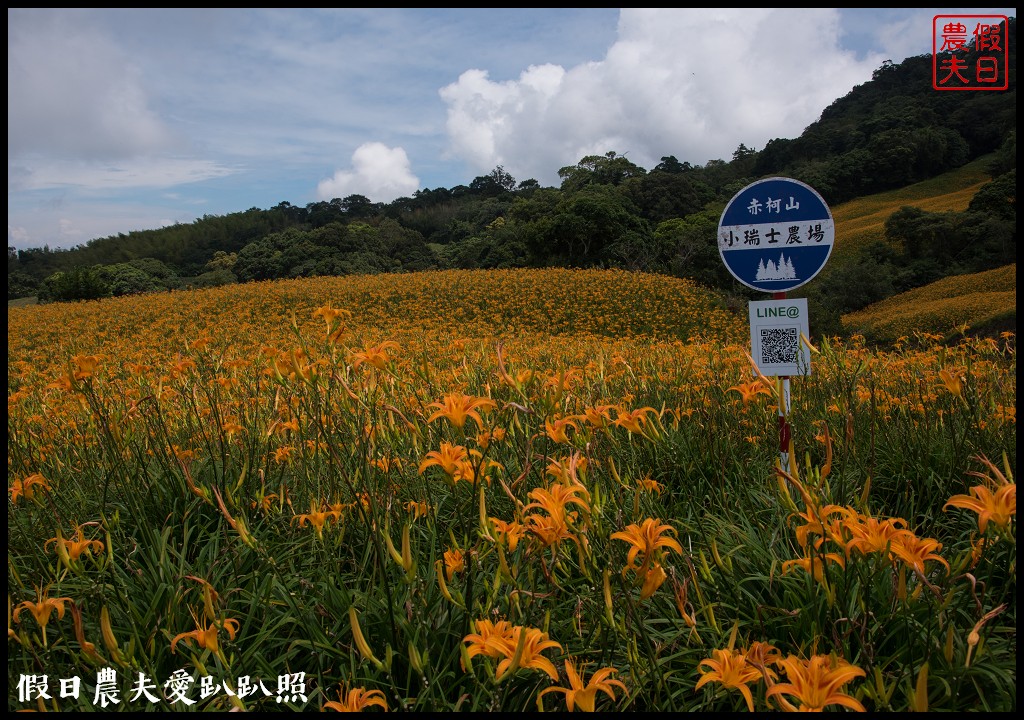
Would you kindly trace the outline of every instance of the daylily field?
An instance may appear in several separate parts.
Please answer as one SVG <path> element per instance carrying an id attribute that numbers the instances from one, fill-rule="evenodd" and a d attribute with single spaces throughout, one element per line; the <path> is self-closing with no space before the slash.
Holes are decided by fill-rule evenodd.
<path id="1" fill-rule="evenodd" d="M 890 349 L 872 349 L 858 338 L 813 340 L 811 375 L 791 379 L 786 465 L 780 456 L 780 380 L 757 375 L 749 357 L 749 327 L 712 294 L 683 280 L 614 271 L 524 270 L 439 272 L 262 283 L 83 303 L 8 308 L 8 710 L 727 711 L 805 710 L 888 711 L 1001 711 L 1016 710 L 1016 357 L 1014 335 L 941 344 L 936 335 L 914 332 Z"/>

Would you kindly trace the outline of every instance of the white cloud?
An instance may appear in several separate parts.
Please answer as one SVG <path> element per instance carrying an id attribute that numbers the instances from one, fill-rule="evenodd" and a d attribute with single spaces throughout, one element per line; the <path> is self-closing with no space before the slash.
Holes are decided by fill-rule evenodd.
<path id="1" fill-rule="evenodd" d="M 67 10 L 54 13 L 9 11 L 8 50 L 8 159 L 42 152 L 85 160 L 121 159 L 144 154 L 175 149 L 180 143 L 157 114 L 150 108 L 144 81 L 133 59 L 120 50 L 116 40 L 92 26 L 76 11 Z"/>
<path id="2" fill-rule="evenodd" d="M 148 157 L 99 162 L 71 161 L 60 159 L 35 160 L 27 167 L 9 165 L 9 190 L 38 190 L 56 188 L 76 187 L 91 192 L 97 192 L 121 189 L 164 188 L 230 175 L 235 171 L 212 161 L 162 157 Z"/>
<path id="3" fill-rule="evenodd" d="M 182 213 L 173 219 L 168 219 L 167 208 L 145 206 L 128 202 L 91 201 L 83 202 L 67 197 L 52 199 L 35 207 L 32 212 L 23 215 L 25 220 L 24 224 L 8 223 L 8 245 L 21 249 L 46 245 L 52 248 L 77 246 L 94 239 L 140 230 L 156 229 L 178 223 L 190 223 L 196 219 L 196 213 Z"/>
<path id="4" fill-rule="evenodd" d="M 317 187 L 317 196 L 322 200 L 346 197 L 353 194 L 364 195 L 374 202 L 390 202 L 400 197 L 409 196 L 419 188 L 420 181 L 411 171 L 409 160 L 404 149 L 400 147 L 390 148 L 380 142 L 370 142 L 360 145 L 351 157 L 352 170 L 337 170 L 332 177 L 321 181 Z"/>
<path id="5" fill-rule="evenodd" d="M 588 155 L 616 151 L 649 170 L 668 154 L 700 165 L 712 159 L 729 159 L 740 142 L 760 150 L 771 138 L 796 138 L 833 101 L 867 79 L 884 58 L 874 53 L 858 61 L 852 52 L 839 49 L 839 13 L 834 9 L 622 9 L 617 39 L 602 61 L 582 64 L 567 70 L 551 65 L 529 67 L 517 80 L 495 83 L 480 69 L 467 71 L 440 92 L 448 107 L 449 153 L 466 161 L 479 173 L 501 165 L 519 180 L 534 176 L 544 184 L 558 184 L 557 170 Z"/>
<path id="6" fill-rule="evenodd" d="M 30 240 L 30 235 L 27 229 L 22 226 L 13 226 L 9 224 L 8 227 L 8 245 L 22 248 L 27 247 Z"/>

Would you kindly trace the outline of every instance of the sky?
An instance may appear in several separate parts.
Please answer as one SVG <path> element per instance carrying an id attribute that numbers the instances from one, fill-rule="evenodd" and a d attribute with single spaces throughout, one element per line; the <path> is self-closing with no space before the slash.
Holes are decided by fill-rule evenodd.
<path id="1" fill-rule="evenodd" d="M 976 14 L 1016 16 L 1015 8 L 616 9 L 612 8 L 382 9 L 102 9 L 8 8 L 8 247 L 69 248 L 99 238 L 287 203 L 298 206 L 358 194 L 383 204 L 425 190 L 466 185 L 500 166 L 515 178 L 557 188 L 560 168 L 577 164 L 584 156 L 615 152 L 649 171 L 668 155 L 695 165 L 729 159 L 740 144 L 759 151 L 772 138 L 797 138 L 830 104 L 870 78 L 883 61 L 931 53 L 934 15 Z"/>

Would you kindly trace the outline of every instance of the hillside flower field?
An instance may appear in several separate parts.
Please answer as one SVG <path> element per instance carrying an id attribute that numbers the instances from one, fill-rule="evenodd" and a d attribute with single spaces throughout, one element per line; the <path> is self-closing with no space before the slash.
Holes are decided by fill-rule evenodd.
<path id="1" fill-rule="evenodd" d="M 786 467 L 780 466 L 780 380 L 758 375 L 750 359 L 747 321 L 729 313 L 716 295 L 682 279 L 616 271 L 546 270 L 440 272 L 280 281 L 80 303 L 8 308 L 8 710 L 643 711 L 1007 711 L 1016 709 L 1016 359 L 1014 334 L 942 344 L 928 333 L 911 333 L 891 351 L 873 350 L 860 339 L 825 338 L 812 345 L 812 373 L 791 380 Z"/>

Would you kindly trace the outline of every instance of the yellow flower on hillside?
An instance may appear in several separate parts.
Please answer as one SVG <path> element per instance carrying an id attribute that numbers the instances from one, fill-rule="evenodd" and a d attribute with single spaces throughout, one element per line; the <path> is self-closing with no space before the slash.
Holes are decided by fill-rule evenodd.
<path id="1" fill-rule="evenodd" d="M 59 556 L 71 562 L 77 562 L 83 554 L 92 555 L 94 551 L 98 553 L 104 551 L 104 543 L 98 540 L 88 540 L 83 537 L 83 525 L 78 525 L 70 539 L 66 539 L 58 532 L 57 536 L 46 541 L 44 549 L 53 544 Z"/>
<path id="2" fill-rule="evenodd" d="M 428 424 L 442 417 L 447 419 L 456 427 L 463 428 L 467 419 L 473 419 L 479 427 L 485 426 L 480 414 L 498 406 L 494 401 L 486 397 L 475 397 L 471 395 L 465 395 L 460 391 L 456 390 L 444 396 L 442 400 L 431 403 L 427 406 L 439 409 L 428 418 Z"/>
<path id="3" fill-rule="evenodd" d="M 303 527 L 308 522 L 314 529 L 318 538 L 323 539 L 323 529 L 328 519 L 335 515 L 335 510 L 327 510 L 317 509 L 317 505 L 316 501 L 311 499 L 310 504 L 310 512 L 303 514 L 297 514 L 292 518 L 292 522 L 298 521 L 299 527 Z M 340 517 L 341 507 L 337 511 Z"/>
<path id="4" fill-rule="evenodd" d="M 367 364 L 378 370 L 383 370 L 386 366 L 393 358 L 391 351 L 396 351 L 400 349 L 399 343 L 392 341 L 385 341 L 377 345 L 366 344 L 363 350 L 352 354 L 352 367 L 357 370 L 362 364 Z"/>
<path id="5" fill-rule="evenodd" d="M 611 539 L 619 539 L 631 544 L 627 556 L 626 569 L 635 569 L 639 567 L 638 573 L 645 576 L 647 567 L 653 558 L 656 551 L 662 548 L 673 550 L 682 555 L 682 548 L 678 541 L 670 535 L 675 535 L 676 531 L 673 527 L 653 518 L 647 518 L 639 525 L 631 524 L 623 531 L 619 531 L 611 534 Z M 635 565 L 635 560 L 639 554 L 643 558 L 640 566 Z"/>
<path id="6" fill-rule="evenodd" d="M 463 550 L 459 548 L 444 551 L 445 574 L 449 582 L 455 574 L 460 573 L 465 570 L 466 565 L 465 560 L 465 556 Z"/>
<path id="7" fill-rule="evenodd" d="M 944 510 L 949 507 L 959 507 L 977 512 L 979 529 L 984 534 L 990 522 L 1002 530 L 1009 530 L 1012 517 L 1016 515 L 1016 485 L 1008 479 L 1001 470 L 984 456 L 977 457 L 989 468 L 990 475 L 974 471 L 967 473 L 983 479 L 986 484 L 970 487 L 970 495 L 953 495 L 944 506 Z"/>
<path id="8" fill-rule="evenodd" d="M 561 645 L 549 638 L 548 634 L 536 628 L 518 627 L 515 642 L 511 654 L 507 653 L 508 648 L 504 648 L 505 656 L 498 664 L 496 670 L 496 679 L 500 680 L 507 672 L 514 672 L 521 668 L 542 670 L 553 680 L 558 680 L 558 673 L 552 662 L 541 654 L 545 650 L 552 648 L 561 649 Z M 518 661 L 514 667 L 513 662 L 518 654 Z"/>
<path id="9" fill-rule="evenodd" d="M 86 379 L 93 376 L 104 359 L 102 355 L 76 355 L 71 358 L 72 363 L 77 367 L 73 373 L 75 380 L 81 380 Z"/>
<path id="10" fill-rule="evenodd" d="M 627 692 L 626 686 L 620 681 L 610 677 L 618 671 L 609 667 L 601 668 L 594 672 L 588 681 L 584 683 L 582 678 L 586 665 L 581 666 L 579 673 L 576 669 L 574 661 L 571 657 L 565 660 L 564 667 L 569 687 L 556 686 L 547 688 L 541 691 L 538 696 L 538 704 L 540 709 L 541 698 L 546 694 L 554 692 L 564 693 L 567 710 L 573 712 L 578 707 L 581 711 L 594 713 L 597 693 L 602 692 L 608 695 L 611 699 L 615 700 L 614 686 L 620 688 L 623 693 Z"/>
<path id="11" fill-rule="evenodd" d="M 492 524 L 495 532 L 498 536 L 498 540 L 506 546 L 510 552 L 514 552 L 520 539 L 524 537 L 527 529 L 523 524 L 515 521 L 507 522 L 495 517 L 490 517 L 489 520 Z"/>
<path id="12" fill-rule="evenodd" d="M 13 614 L 13 621 L 19 624 L 22 610 L 28 610 L 35 619 L 41 630 L 45 630 L 52 613 L 56 611 L 58 619 L 63 619 L 65 612 L 65 603 L 73 602 L 70 597 L 49 598 L 44 596 L 41 586 L 37 591 L 37 601 L 24 601 L 15 607 Z"/>
<path id="13" fill-rule="evenodd" d="M 962 378 L 946 369 L 939 370 L 939 376 L 946 389 L 952 394 L 956 396 L 962 396 L 963 389 Z"/>
<path id="14" fill-rule="evenodd" d="M 173 638 L 170 651 L 175 652 L 176 645 L 183 640 L 187 641 L 194 640 L 200 648 L 209 650 L 214 653 L 218 653 L 220 648 L 219 634 L 221 630 L 225 631 L 230 639 L 234 640 L 240 625 L 237 620 L 228 618 L 216 623 L 209 623 L 199 620 L 193 611 L 193 618 L 196 623 L 196 630 L 180 633 Z"/>
<path id="15" fill-rule="evenodd" d="M 739 393 L 744 403 L 749 403 L 754 401 L 759 394 L 771 396 L 773 394 L 772 390 L 768 387 L 758 378 L 748 383 L 742 383 L 728 388 L 728 391 L 734 391 Z"/>
<path id="16" fill-rule="evenodd" d="M 650 422 L 648 415 L 657 412 L 653 407 L 643 407 L 631 411 L 621 408 L 617 408 L 617 416 L 615 424 L 626 429 L 631 433 L 636 434 L 643 434 L 644 427 Z"/>
<path id="17" fill-rule="evenodd" d="M 352 688 L 343 695 L 343 690 L 339 690 L 339 700 L 324 702 L 324 709 L 329 709 L 340 712 L 360 712 L 368 708 L 376 706 L 388 711 L 386 699 L 382 691 L 377 689 L 369 690 L 362 688 Z"/>
<path id="18" fill-rule="evenodd" d="M 568 435 L 568 429 L 578 430 L 579 427 L 574 416 L 571 416 L 562 418 L 545 420 L 546 437 L 557 443 L 570 443 L 571 441 Z"/>
<path id="19" fill-rule="evenodd" d="M 419 474 L 423 474 L 429 467 L 438 466 L 450 477 L 454 477 L 458 467 L 458 463 L 469 458 L 466 448 L 460 445 L 453 445 L 447 442 L 442 442 L 439 451 L 429 451 L 419 467 Z"/>
<path id="20" fill-rule="evenodd" d="M 9 492 L 12 504 L 17 504 L 19 498 L 23 496 L 28 500 L 32 500 L 35 494 L 37 488 L 48 491 L 51 489 L 49 483 L 45 477 L 38 473 L 35 473 L 23 479 L 16 479 L 9 488 Z"/>
<path id="21" fill-rule="evenodd" d="M 754 712 L 754 701 L 748 685 L 758 682 L 762 679 L 761 671 L 748 663 L 744 652 L 733 649 L 714 649 L 712 657 L 704 659 L 698 663 L 698 669 L 706 667 L 696 685 L 694 690 L 698 690 L 705 685 L 712 682 L 720 683 L 724 688 L 738 690 L 744 698 L 750 712 Z"/>
<path id="22" fill-rule="evenodd" d="M 815 655 L 809 660 L 803 660 L 791 655 L 778 661 L 778 666 L 785 670 L 787 682 L 773 685 L 767 689 L 767 698 L 775 697 L 782 709 L 788 711 L 823 711 L 826 706 L 839 705 L 856 711 L 865 712 L 864 706 L 854 698 L 842 691 L 842 686 L 859 677 L 865 677 L 865 671 L 841 659 L 825 655 Z M 786 696 L 799 704 L 794 705 Z"/>
<path id="23" fill-rule="evenodd" d="M 912 533 L 897 537 L 892 544 L 891 549 L 892 554 L 902 560 L 913 569 L 922 574 L 925 572 L 925 562 L 932 560 L 937 561 L 949 571 L 950 567 L 948 562 L 937 553 L 942 549 L 942 543 L 932 538 L 919 538 Z"/>
<path id="24" fill-rule="evenodd" d="M 325 305 L 320 307 L 313 311 L 312 317 L 320 317 L 324 319 L 327 327 L 327 333 L 330 334 L 333 330 L 335 325 L 335 321 L 339 318 L 347 319 L 352 317 L 352 313 L 348 310 L 337 308 L 333 308 L 330 302 Z"/>

